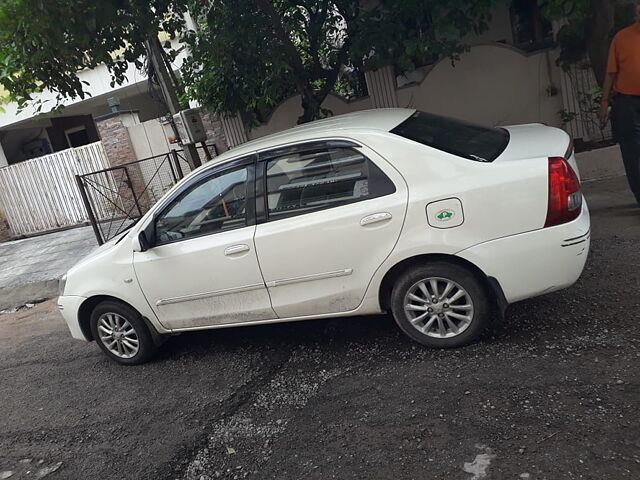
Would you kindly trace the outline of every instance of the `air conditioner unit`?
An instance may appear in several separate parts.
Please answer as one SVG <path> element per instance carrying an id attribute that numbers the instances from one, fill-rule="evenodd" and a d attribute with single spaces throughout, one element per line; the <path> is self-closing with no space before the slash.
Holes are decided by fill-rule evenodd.
<path id="1" fill-rule="evenodd" d="M 194 108 L 181 111 L 173 116 L 174 122 L 183 144 L 194 144 L 206 141 L 207 136 L 199 110 L 200 109 Z"/>

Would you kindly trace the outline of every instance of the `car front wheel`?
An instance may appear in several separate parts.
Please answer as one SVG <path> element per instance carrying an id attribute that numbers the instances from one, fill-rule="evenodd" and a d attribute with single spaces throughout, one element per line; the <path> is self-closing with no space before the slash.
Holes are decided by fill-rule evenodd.
<path id="1" fill-rule="evenodd" d="M 111 359 L 121 364 L 128 365 L 136 365 L 146 362 L 154 355 L 156 348 L 152 337 L 146 325 L 138 312 L 128 305 L 114 301 L 106 301 L 101 303 L 93 310 L 90 320 L 91 331 L 96 342 L 106 355 Z"/>
<path id="2" fill-rule="evenodd" d="M 453 348 L 466 345 L 478 339 L 488 325 L 490 308 L 485 288 L 470 271 L 458 265 L 438 262 L 410 269 L 398 278 L 392 292 L 391 301 L 392 310 L 395 320 L 404 333 L 414 340 L 424 345 L 435 348 Z"/>

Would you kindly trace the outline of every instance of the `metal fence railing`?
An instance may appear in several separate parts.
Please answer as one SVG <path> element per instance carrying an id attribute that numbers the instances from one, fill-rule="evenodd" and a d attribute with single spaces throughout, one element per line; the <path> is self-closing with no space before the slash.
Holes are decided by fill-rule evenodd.
<path id="1" fill-rule="evenodd" d="M 565 129 L 571 134 L 573 138 L 586 144 L 593 143 L 604 143 L 612 141 L 613 136 L 610 123 L 602 130 L 598 119 L 599 101 L 601 94 L 599 86 L 589 62 L 586 60 L 569 66 L 562 73 L 562 87 L 564 108 L 562 112 L 565 124 Z"/>
<path id="2" fill-rule="evenodd" d="M 123 232 L 137 221 L 170 189 L 192 170 L 182 150 L 173 150 L 167 153 L 143 159 L 137 161 L 76 176 L 76 180 L 88 218 L 94 230 L 98 243 L 102 244 Z"/>

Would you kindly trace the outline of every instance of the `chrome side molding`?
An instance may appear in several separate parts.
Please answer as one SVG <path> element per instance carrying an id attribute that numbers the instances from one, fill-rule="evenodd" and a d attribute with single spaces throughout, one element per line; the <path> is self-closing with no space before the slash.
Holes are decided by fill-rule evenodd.
<path id="1" fill-rule="evenodd" d="M 290 278 L 277 280 L 266 283 L 267 287 L 272 288 L 280 286 L 319 280 L 333 278 L 352 275 L 354 269 L 345 269 L 341 270 L 316 274 Z"/>
<path id="2" fill-rule="evenodd" d="M 257 290 L 264 288 L 264 284 L 260 283 L 261 284 L 256 284 L 219 290 L 184 296 L 165 299 L 160 300 L 156 302 L 156 306 L 160 306 L 180 303 L 214 297 Z"/>

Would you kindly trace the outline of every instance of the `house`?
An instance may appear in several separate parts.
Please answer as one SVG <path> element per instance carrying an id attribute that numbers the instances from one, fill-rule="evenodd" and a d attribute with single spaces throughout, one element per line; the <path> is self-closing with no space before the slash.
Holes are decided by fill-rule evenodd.
<path id="1" fill-rule="evenodd" d="M 510 5 L 502 4 L 496 7 L 488 30 L 480 35 L 471 35 L 462 40 L 472 47 L 455 63 L 445 59 L 430 65 L 425 65 L 412 72 L 400 72 L 389 66 L 365 74 L 368 96 L 347 100 L 332 94 L 328 97 L 323 106 L 336 114 L 371 108 L 394 107 L 410 107 L 492 125 L 539 122 L 565 128 L 575 137 L 589 141 L 609 134 L 597 128 L 582 100 L 584 92 L 596 85 L 590 68 L 576 68 L 568 73 L 556 66 L 557 52 L 554 46 L 554 28 L 537 14 L 535 1 L 513 0 Z M 24 163 L 28 160 L 101 143 L 98 153 L 100 165 L 114 167 L 150 157 L 165 155 L 175 147 L 169 142 L 174 133 L 166 120 L 167 109 L 159 99 L 150 97 L 146 75 L 130 65 L 125 84 L 113 87 L 106 66 L 79 72 L 80 79 L 87 82 L 91 97 L 84 100 L 67 100 L 63 112 L 35 115 L 29 108 L 19 112 L 15 104 L 5 105 L 0 117 L 0 168 L 0 195 L 12 237 L 85 222 L 87 218 L 80 210 L 69 216 L 62 210 L 55 219 L 47 218 L 48 212 L 39 211 L 42 221 L 26 226 L 28 218 L 35 210 L 28 203 L 34 201 L 28 194 L 11 196 L 8 192 L 23 188 L 31 180 L 10 183 L 3 171 Z M 220 150 L 293 126 L 302 112 L 299 97 L 295 96 L 281 103 L 271 114 L 265 123 L 251 129 L 245 127 L 239 117 L 217 118 L 204 114 L 204 121 L 208 134 L 208 142 Z M 72 193 L 60 196 L 52 190 L 43 202 L 79 203 L 79 198 Z M 65 170 L 67 190 L 74 174 L 87 172 Z M 139 184 L 149 184 L 151 175 L 141 172 Z M 572 121 L 560 115 L 562 111 L 574 113 Z M 47 165 L 56 163 L 52 156 Z M 43 93 L 42 100 L 52 100 Z M 16 171 L 14 177 L 26 174 Z"/>

